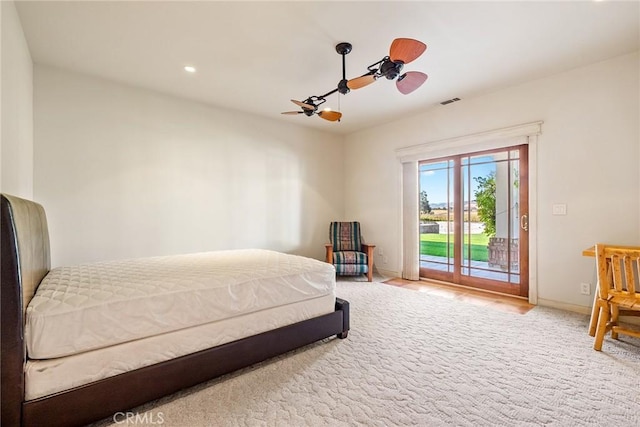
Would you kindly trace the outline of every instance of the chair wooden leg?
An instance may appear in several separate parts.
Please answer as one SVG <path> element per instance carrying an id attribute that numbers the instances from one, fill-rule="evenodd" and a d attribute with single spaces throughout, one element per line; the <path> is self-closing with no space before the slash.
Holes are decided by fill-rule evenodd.
<path id="1" fill-rule="evenodd" d="M 606 301 L 598 299 L 599 312 L 599 316 L 594 345 L 594 350 L 601 351 L 602 346 L 605 333 L 607 329 L 607 324 L 609 320 L 610 316 L 610 310 L 609 305 Z"/>
<path id="2" fill-rule="evenodd" d="M 326 253 L 325 254 L 325 261 L 330 264 L 333 264 L 333 248 L 332 244 L 325 244 Z"/>
<path id="3" fill-rule="evenodd" d="M 619 309 L 617 305 L 613 304 L 611 306 L 611 320 L 610 325 L 613 326 L 618 326 Z M 618 339 L 618 333 L 614 331 L 613 327 L 611 330 L 611 335 L 612 339 Z"/>
<path id="4" fill-rule="evenodd" d="M 590 321 L 589 330 L 589 336 L 595 337 L 598 320 L 598 316 L 599 310 L 598 303 L 597 305 L 599 292 L 597 285 L 595 290 Z"/>
<path id="5" fill-rule="evenodd" d="M 372 282 L 373 270 L 373 265 L 374 251 L 375 245 L 366 245 L 367 260 L 368 268 L 367 279 L 368 277 L 368 282 Z M 363 245 L 364 249 L 365 245 Z"/>

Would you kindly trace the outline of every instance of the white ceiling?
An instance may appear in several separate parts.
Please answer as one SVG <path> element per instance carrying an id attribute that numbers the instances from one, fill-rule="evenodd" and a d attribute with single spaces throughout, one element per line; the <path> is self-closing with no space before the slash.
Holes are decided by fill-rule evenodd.
<path id="1" fill-rule="evenodd" d="M 408 2 L 326 1 L 260 2 L 117 1 L 101 2 L 85 1 L 20 1 L 16 3 L 34 63 L 53 65 L 218 106 L 338 133 L 347 133 L 433 108 L 448 108 L 438 102 L 455 97 L 466 98 L 568 70 L 640 49 L 640 2 L 601 1 L 535 2 Z M 419 59 L 405 66 L 404 71 L 422 71 L 430 75 L 426 83 L 411 95 L 400 95 L 393 82 L 382 79 L 372 85 L 340 97 L 341 122 L 332 123 L 318 117 L 288 116 L 279 113 L 298 108 L 288 100 L 320 95 L 336 87 L 341 77 L 341 58 L 333 47 L 344 40 L 353 44 L 353 50 L 346 58 L 348 79 L 366 73 L 366 67 L 386 56 L 392 39 L 408 36 L 425 42 L 429 48 Z M 330 96 L 326 105 L 338 109 L 338 94 Z M 182 69 L 186 64 L 198 67 L 196 74 L 188 74 Z M 592 76 L 598 80 L 608 76 Z"/>

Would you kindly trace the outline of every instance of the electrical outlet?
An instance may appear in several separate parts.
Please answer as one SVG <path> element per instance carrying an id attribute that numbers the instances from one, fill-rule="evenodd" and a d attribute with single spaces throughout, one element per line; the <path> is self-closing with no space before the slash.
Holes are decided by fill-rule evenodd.
<path id="1" fill-rule="evenodd" d="M 581 294 L 586 295 L 590 295 L 590 284 L 588 283 L 582 283 L 581 282 L 580 287 Z"/>

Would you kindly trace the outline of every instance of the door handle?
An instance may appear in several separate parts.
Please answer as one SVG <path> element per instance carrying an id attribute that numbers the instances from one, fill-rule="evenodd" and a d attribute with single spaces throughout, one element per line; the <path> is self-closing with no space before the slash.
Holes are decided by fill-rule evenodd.
<path id="1" fill-rule="evenodd" d="M 526 214 L 521 215 L 520 224 L 521 228 L 525 231 L 528 231 L 528 225 L 529 227 L 528 220 L 528 215 Z"/>

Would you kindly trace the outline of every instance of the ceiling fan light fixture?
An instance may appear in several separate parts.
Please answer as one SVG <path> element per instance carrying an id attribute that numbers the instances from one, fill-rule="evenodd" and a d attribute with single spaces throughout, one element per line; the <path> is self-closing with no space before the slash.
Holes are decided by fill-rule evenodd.
<path id="1" fill-rule="evenodd" d="M 195 73 L 196 72 L 196 68 L 192 66 L 186 65 L 188 66 L 184 66 L 184 70 L 187 72 L 191 73 Z"/>

